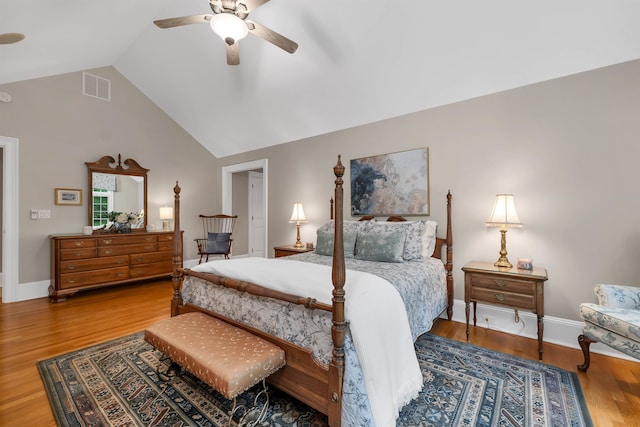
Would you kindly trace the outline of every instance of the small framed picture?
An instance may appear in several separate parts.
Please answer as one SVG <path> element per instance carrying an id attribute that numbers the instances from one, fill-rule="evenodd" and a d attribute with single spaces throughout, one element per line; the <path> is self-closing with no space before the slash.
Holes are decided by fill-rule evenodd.
<path id="1" fill-rule="evenodd" d="M 82 205 L 82 189 L 71 189 L 55 188 L 55 205 L 65 205 L 78 206 Z"/>

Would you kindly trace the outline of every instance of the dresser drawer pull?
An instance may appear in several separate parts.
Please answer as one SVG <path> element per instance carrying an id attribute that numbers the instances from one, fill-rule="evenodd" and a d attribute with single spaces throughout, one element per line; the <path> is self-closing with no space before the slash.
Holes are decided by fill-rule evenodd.
<path id="1" fill-rule="evenodd" d="M 502 280 L 495 280 L 494 283 L 496 287 L 502 288 L 506 287 L 508 283 L 506 281 Z"/>
<path id="2" fill-rule="evenodd" d="M 502 294 L 495 294 L 494 296 L 496 300 L 500 301 L 502 302 L 507 300 L 508 298 L 508 297 Z"/>
<path id="3" fill-rule="evenodd" d="M 117 272 L 116 277 L 121 277 L 125 275 L 124 273 L 118 273 Z"/>
<path id="4" fill-rule="evenodd" d="M 103 240 L 103 242 L 105 245 L 109 245 L 113 243 L 113 240 L 111 239 L 105 239 L 107 240 Z"/>
<path id="5" fill-rule="evenodd" d="M 83 255 L 84 253 L 83 251 L 79 251 L 75 253 L 74 252 L 74 256 L 78 257 Z"/>
<path id="6" fill-rule="evenodd" d="M 117 259 L 119 260 L 116 260 L 116 264 L 121 264 L 125 263 L 125 260 L 121 259 Z"/>
<path id="7" fill-rule="evenodd" d="M 151 236 L 147 237 L 144 239 L 148 242 L 153 242 L 155 238 L 153 237 L 149 237 Z"/>
<path id="8" fill-rule="evenodd" d="M 67 268 L 69 270 L 73 270 L 77 268 L 75 265 L 68 265 Z"/>
<path id="9" fill-rule="evenodd" d="M 77 280 L 75 279 L 67 279 L 66 282 L 70 284 L 76 283 Z"/>
<path id="10" fill-rule="evenodd" d="M 167 236 L 167 240 L 170 241 L 174 240 L 173 239 L 173 236 Z"/>
<path id="11" fill-rule="evenodd" d="M 104 249 L 104 254 L 108 254 L 107 255 L 112 253 L 112 250 L 108 249 L 106 249 L 105 251 Z"/>
<path id="12" fill-rule="evenodd" d="M 82 241 L 75 241 L 74 244 L 75 246 L 79 247 L 84 245 L 84 242 Z"/>
<path id="13" fill-rule="evenodd" d="M 134 261 L 139 262 L 140 262 L 144 259 L 142 257 L 138 257 L 134 259 Z"/>
<path id="14" fill-rule="evenodd" d="M 145 250 L 149 251 L 153 249 L 153 246 L 151 245 L 147 245 L 149 246 L 145 246 Z"/>

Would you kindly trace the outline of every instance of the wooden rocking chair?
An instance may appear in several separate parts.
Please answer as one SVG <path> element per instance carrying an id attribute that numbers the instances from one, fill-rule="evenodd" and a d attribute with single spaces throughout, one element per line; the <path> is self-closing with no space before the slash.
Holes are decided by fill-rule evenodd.
<path id="1" fill-rule="evenodd" d="M 203 237 L 195 239 L 198 249 L 198 255 L 200 255 L 199 264 L 204 260 L 207 262 L 210 255 L 223 255 L 225 259 L 229 259 L 229 255 L 231 252 L 232 241 L 231 237 L 237 215 L 226 215 L 222 214 L 212 215 L 203 215 L 199 215 L 203 223 Z"/>

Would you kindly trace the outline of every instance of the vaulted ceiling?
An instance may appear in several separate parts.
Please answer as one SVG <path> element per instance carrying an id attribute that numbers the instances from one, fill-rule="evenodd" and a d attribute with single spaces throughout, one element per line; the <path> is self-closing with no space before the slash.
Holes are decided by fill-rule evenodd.
<path id="1" fill-rule="evenodd" d="M 223 41 L 205 23 L 160 30 L 153 20 L 212 12 L 207 0 L 0 0 L 0 33 L 19 32 L 27 36 L 21 43 L 0 45 L 0 84 L 112 65 L 218 158 L 389 118 L 516 87 L 640 58 L 640 3 L 635 0 L 549 0 L 527 1 L 501 0 L 416 0 L 394 1 L 372 0 L 272 0 L 252 11 L 249 18 L 299 43 L 299 49 L 292 55 L 251 34 L 240 42 L 240 66 L 227 66 Z"/>

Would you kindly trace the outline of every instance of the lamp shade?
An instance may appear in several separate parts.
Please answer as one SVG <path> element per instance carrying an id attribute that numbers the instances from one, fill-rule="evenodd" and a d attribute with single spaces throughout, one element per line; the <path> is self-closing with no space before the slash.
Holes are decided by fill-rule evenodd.
<path id="1" fill-rule="evenodd" d="M 516 211 L 515 206 L 514 198 L 513 194 L 497 194 L 494 206 L 490 216 L 485 226 L 496 227 L 522 227 L 522 223 L 519 218 Z"/>
<path id="2" fill-rule="evenodd" d="M 303 206 L 301 203 L 295 203 L 293 209 L 293 211 L 291 217 L 289 221 L 293 223 L 294 222 L 307 222 L 307 220 L 304 213 Z"/>
<path id="3" fill-rule="evenodd" d="M 159 216 L 160 214 L 160 219 L 165 220 L 174 218 L 173 217 L 173 208 L 171 207 L 160 207 L 160 211 Z"/>
<path id="4" fill-rule="evenodd" d="M 213 31 L 226 41 L 227 38 L 231 38 L 234 42 L 242 39 L 246 37 L 248 33 L 248 28 L 245 22 L 234 14 L 228 13 L 220 13 L 213 16 L 210 21 L 210 25 Z"/>

